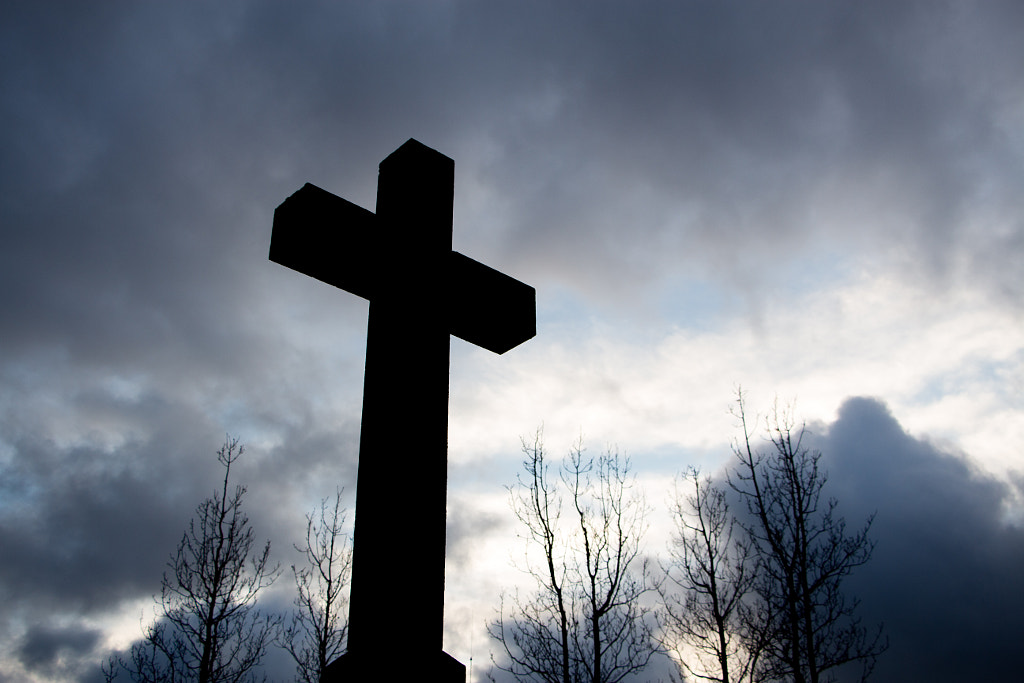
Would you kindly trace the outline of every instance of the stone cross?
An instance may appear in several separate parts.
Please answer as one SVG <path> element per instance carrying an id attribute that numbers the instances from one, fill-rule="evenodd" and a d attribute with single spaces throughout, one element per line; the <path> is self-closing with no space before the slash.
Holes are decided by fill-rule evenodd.
<path id="1" fill-rule="evenodd" d="M 454 160 L 411 139 L 379 164 L 376 215 L 309 183 L 287 199 L 275 210 L 270 252 L 270 260 L 370 300 L 358 469 L 347 654 L 332 663 L 323 681 L 364 681 L 406 677 L 411 666 L 419 678 L 445 683 L 465 680 L 465 667 L 442 651 L 450 334 L 500 354 L 533 337 L 536 332 L 535 289 L 452 250 Z"/>

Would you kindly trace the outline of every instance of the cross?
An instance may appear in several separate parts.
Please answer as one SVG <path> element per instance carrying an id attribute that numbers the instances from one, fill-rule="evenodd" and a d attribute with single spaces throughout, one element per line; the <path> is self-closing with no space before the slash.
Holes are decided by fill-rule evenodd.
<path id="1" fill-rule="evenodd" d="M 275 210 L 269 259 L 370 301 L 358 467 L 347 653 L 330 665 L 323 681 L 358 681 L 391 678 L 390 669 L 416 666 L 416 678 L 463 683 L 466 667 L 442 651 L 447 467 L 448 381 L 451 334 L 500 354 L 533 337 L 536 332 L 535 289 L 452 250 L 454 160 L 411 139 L 380 163 L 375 214 L 308 183 Z"/>

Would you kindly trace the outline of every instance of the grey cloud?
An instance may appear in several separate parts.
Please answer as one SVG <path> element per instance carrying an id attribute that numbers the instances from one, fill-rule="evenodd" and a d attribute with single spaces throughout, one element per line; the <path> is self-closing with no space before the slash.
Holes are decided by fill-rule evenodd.
<path id="1" fill-rule="evenodd" d="M 446 560 L 457 566 L 464 566 L 472 557 L 480 539 L 509 524 L 511 520 L 508 515 L 503 516 L 476 510 L 464 505 L 449 505 L 447 519 L 446 546 Z"/>
<path id="2" fill-rule="evenodd" d="M 966 454 L 954 452 L 908 434 L 882 401 L 858 396 L 844 401 L 834 422 L 810 424 L 803 444 L 822 453 L 821 465 L 828 474 L 824 495 L 837 501 L 837 511 L 851 530 L 859 529 L 874 514 L 869 536 L 876 545 L 871 559 L 845 579 L 843 586 L 849 598 L 859 601 L 857 613 L 868 630 L 882 624 L 890 647 L 879 659 L 871 680 L 880 683 L 908 681 L 1012 680 L 1016 675 L 1019 634 L 1024 621 L 1024 580 L 1018 569 L 1024 560 L 1024 529 L 1018 517 L 1024 489 L 1018 473 L 1005 482 L 977 468 Z M 860 669 L 838 672 L 840 681 L 854 680 Z"/>
<path id="3" fill-rule="evenodd" d="M 22 434 L 12 439 L 12 426 L 5 424 L 4 437 L 12 458 L 2 469 L 7 494 L 0 525 L 5 560 L 0 566 L 0 585 L 6 605 L 43 612 L 73 610 L 100 614 L 122 600 L 152 593 L 156 587 L 170 552 L 175 546 L 193 507 L 215 480 L 217 433 L 205 426 L 203 418 L 173 405 L 156 405 L 164 421 L 147 419 L 148 439 L 130 440 L 118 449 L 109 450 L 88 445 L 62 446 L 43 434 Z"/>
<path id="4" fill-rule="evenodd" d="M 312 3 L 299 12 L 274 3 L 148 8 L 116 5 L 94 14 L 75 8 L 51 22 L 51 10 L 24 10 L 9 22 L 2 119 L 13 143 L 0 158 L 6 186 L 3 291 L 9 292 L 0 325 L 9 343 L 33 345 L 74 333 L 77 353 L 106 357 L 126 350 L 208 345 L 220 363 L 254 361 L 263 345 L 242 356 L 216 321 L 243 323 L 237 309 L 255 307 L 276 275 L 249 264 L 265 264 L 266 219 L 276 203 L 308 179 L 372 206 L 374 167 L 411 134 L 453 155 L 500 203 L 489 216 L 463 215 L 480 232 L 467 234 L 487 262 L 512 263 L 524 276 L 561 279 L 604 298 L 681 270 L 729 283 L 767 284 L 776 279 L 759 265 L 767 260 L 796 268 L 806 240 L 833 239 L 838 250 L 865 248 L 883 254 L 908 249 L 925 270 L 944 272 L 965 252 L 979 276 L 1009 294 L 1021 288 L 1012 257 L 1020 241 L 1020 143 L 1012 139 L 1013 103 L 1024 89 L 1018 69 L 1020 12 L 1014 4 L 986 3 L 969 11 L 910 2 L 822 6 L 649 3 L 642 10 L 614 5 L 515 5 L 384 3 L 364 12 L 332 3 Z"/>
<path id="5" fill-rule="evenodd" d="M 884 621 L 892 646 L 881 659 L 874 680 L 1010 680 L 1016 675 L 1018 639 L 1024 619 L 1024 581 L 1018 568 L 1024 564 L 1024 527 L 1007 522 L 1007 506 L 1020 503 L 1021 485 L 998 480 L 972 466 L 969 459 L 908 435 L 884 405 L 872 399 L 850 399 L 841 407 L 838 418 L 819 438 L 829 476 L 829 493 L 839 499 L 840 509 L 851 525 L 877 512 L 871 534 L 877 543 L 873 560 L 849 578 L 849 589 L 861 598 L 865 623 Z"/>
<path id="6" fill-rule="evenodd" d="M 558 113 L 522 137 L 530 146 L 497 169 L 499 186 L 518 188 L 525 210 L 513 220 L 518 229 L 511 240 L 522 248 L 551 250 L 553 263 L 572 264 L 598 259 L 591 276 L 614 271 L 627 281 L 661 265 L 705 260 L 729 275 L 771 257 L 784 260 L 801 239 L 827 235 L 851 248 L 869 234 L 881 251 L 909 247 L 917 250 L 919 259 L 939 263 L 969 238 L 971 212 L 983 186 L 1002 220 L 1011 219 L 1017 209 L 1019 174 L 998 160 L 1020 156 L 1019 144 L 1007 151 L 1005 138 L 993 128 L 1001 99 L 1023 85 L 1004 66 L 1020 45 L 1001 24 L 1019 25 L 1020 15 L 1009 7 L 984 9 L 964 25 L 958 12 L 946 14 L 918 5 L 834 5 L 810 11 L 786 3 L 755 8 L 689 4 L 687 10 L 648 13 L 646 22 L 607 12 L 605 30 L 569 33 L 565 50 L 581 50 L 572 38 L 594 41 L 581 47 L 595 62 L 559 84 L 567 99 Z M 1000 24 L 986 35 L 994 44 L 980 50 L 959 29 Z M 991 68 L 1003 75 L 999 85 L 977 80 L 977 73 Z M 635 244 L 663 247 L 660 255 Z M 630 196 L 629 190 L 638 186 L 650 192 Z M 551 167 L 529 162 L 531 153 Z M 623 55 L 641 45 L 631 60 Z"/>
<path id="7" fill-rule="evenodd" d="M 94 446 L 61 446 L 43 435 L 23 434 L 14 439 L 9 424 L 3 433 L 11 458 L 2 466 L 4 501 L 0 523 L 0 543 L 4 548 L 4 562 L 0 563 L 0 591 L 6 604 L 35 610 L 72 609 L 98 613 L 117 607 L 118 601 L 151 595 L 196 505 L 211 494 L 221 475 L 214 453 L 225 437 L 218 427 L 187 407 L 153 400 L 149 406 L 121 407 L 126 413 L 141 412 L 134 427 L 145 435 L 111 449 Z M 261 534 L 275 534 L 285 552 L 301 530 L 306 504 L 295 493 L 348 481 L 354 493 L 355 440 L 351 432 L 329 433 L 310 428 L 307 434 L 290 436 L 286 451 L 251 449 L 234 470 L 233 480 L 248 487 L 247 501 L 254 528 Z"/>
<path id="8" fill-rule="evenodd" d="M 0 590 L 35 619 L 57 608 L 101 612 L 121 600 L 150 593 L 188 515 L 207 492 L 223 431 L 267 443 L 240 472 L 250 487 L 254 521 L 276 539 L 301 522 L 300 492 L 316 480 L 353 481 L 358 401 L 334 403 L 327 398 L 359 396 L 364 305 L 285 271 L 265 259 L 273 208 L 307 179 L 373 209 L 376 163 L 411 135 L 457 159 L 457 234 L 479 259 L 543 286 L 559 279 L 593 299 L 620 297 L 682 270 L 728 283 L 770 284 L 816 240 L 879 254 L 906 249 L 939 274 L 961 255 L 980 278 L 1019 303 L 1021 229 L 1019 108 L 1024 18 L 1018 3 L 994 2 L 941 7 L 924 2 L 827 4 L 645 3 L 639 8 L 609 3 L 332 3 L 225 2 L 216 4 L 6 3 L 0 11 L 0 235 L 0 490 L 0 532 L 5 550 Z M 985 528 L 988 535 L 959 537 L 995 563 L 1015 551 L 1013 531 L 995 531 L 989 499 L 1005 500 L 1009 490 L 943 460 L 932 447 L 884 430 L 885 416 L 851 407 L 828 437 L 858 421 L 890 436 L 907 457 L 898 472 L 909 478 L 913 461 L 935 481 L 889 490 L 899 502 L 916 497 L 918 507 L 892 511 L 916 536 L 934 511 L 942 529 Z M 456 515 L 451 533 L 455 557 L 472 534 L 486 529 Z M 889 501 L 863 498 L 863 509 L 878 507 L 880 535 Z M 466 196 L 475 185 L 487 194 L 481 207 Z M 328 336 L 337 344 L 309 349 L 309 339 Z"/>
<path id="9" fill-rule="evenodd" d="M 81 655 L 92 655 L 102 635 L 98 630 L 79 627 L 67 627 L 33 626 L 28 629 L 17 651 L 18 657 L 28 670 L 52 674 L 59 668 L 69 668 L 70 664 L 82 665 Z"/>

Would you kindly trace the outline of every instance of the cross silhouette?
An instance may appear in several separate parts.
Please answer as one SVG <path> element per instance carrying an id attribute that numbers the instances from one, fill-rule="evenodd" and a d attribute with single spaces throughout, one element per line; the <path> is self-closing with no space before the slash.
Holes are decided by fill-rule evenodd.
<path id="1" fill-rule="evenodd" d="M 323 681 L 359 681 L 384 678 L 392 667 L 416 666 L 420 677 L 445 683 L 465 680 L 465 667 L 442 651 L 447 464 L 448 377 L 451 334 L 500 354 L 533 337 L 536 332 L 535 289 L 452 250 L 454 160 L 411 139 L 379 164 L 376 215 L 309 183 L 287 199 L 275 210 L 270 252 L 270 260 L 370 300 L 358 471 L 347 653 L 331 665 Z"/>

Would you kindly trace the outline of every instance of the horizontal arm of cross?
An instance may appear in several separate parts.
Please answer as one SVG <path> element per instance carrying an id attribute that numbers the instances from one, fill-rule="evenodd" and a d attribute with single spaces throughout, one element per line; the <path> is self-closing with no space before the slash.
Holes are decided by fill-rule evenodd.
<path id="1" fill-rule="evenodd" d="M 534 288 L 457 252 L 451 251 L 448 268 L 449 278 L 448 305 L 450 333 L 468 342 L 500 354 L 536 336 L 536 293 Z"/>
<path id="2" fill-rule="evenodd" d="M 372 212 L 307 182 L 301 189 L 289 197 L 275 209 L 269 259 L 274 262 L 369 300 L 373 292 L 375 254 L 379 253 L 375 228 L 376 217 Z"/>
<path id="3" fill-rule="evenodd" d="M 270 252 L 270 260 L 371 301 L 381 292 L 383 279 L 397 277 L 389 271 L 386 247 L 382 241 L 375 214 L 327 191 L 308 183 L 275 210 Z M 471 343 L 501 354 L 536 335 L 536 296 L 534 288 L 452 250 L 446 262 L 429 271 L 434 278 L 445 278 L 444 310 L 438 313 L 447 317 L 450 333 Z"/>

